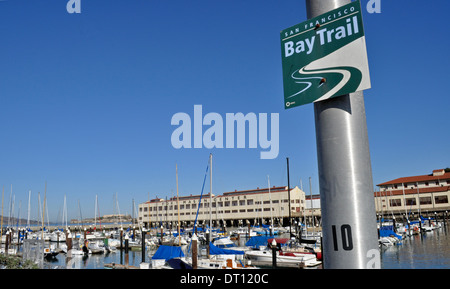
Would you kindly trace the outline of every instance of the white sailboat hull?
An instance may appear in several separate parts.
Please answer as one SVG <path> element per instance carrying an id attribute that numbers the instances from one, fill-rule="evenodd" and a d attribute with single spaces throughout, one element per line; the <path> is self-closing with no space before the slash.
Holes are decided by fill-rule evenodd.
<path id="1" fill-rule="evenodd" d="M 296 254 L 296 256 L 288 256 L 280 255 L 277 251 L 276 256 L 276 260 L 277 266 L 303 266 L 310 267 L 319 265 L 321 262 L 317 260 L 316 256 L 313 254 Z M 246 251 L 245 254 L 246 258 L 250 260 L 256 265 L 260 264 L 263 265 L 271 265 L 273 261 L 272 251 L 268 250 L 256 250 L 252 251 Z"/>

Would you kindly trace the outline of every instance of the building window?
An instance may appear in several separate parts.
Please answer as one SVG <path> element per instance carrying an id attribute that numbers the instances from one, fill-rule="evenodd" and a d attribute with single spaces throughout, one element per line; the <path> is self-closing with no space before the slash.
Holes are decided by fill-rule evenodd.
<path id="1" fill-rule="evenodd" d="M 390 207 L 394 207 L 401 206 L 401 199 L 393 199 L 389 200 L 390 203 Z"/>
<path id="2" fill-rule="evenodd" d="M 423 205 L 430 205 L 432 204 L 431 197 L 420 197 L 420 204 Z"/>
<path id="3" fill-rule="evenodd" d="M 248 199 L 247 201 L 247 205 L 253 205 L 253 199 Z"/>
<path id="4" fill-rule="evenodd" d="M 406 201 L 406 205 L 410 206 L 412 205 L 416 205 L 416 198 L 407 198 Z"/>
<path id="5" fill-rule="evenodd" d="M 447 204 L 448 202 L 448 196 L 444 196 L 446 195 L 442 196 L 435 196 L 435 203 L 438 204 Z"/>
<path id="6" fill-rule="evenodd" d="M 240 206 L 245 206 L 245 200 L 240 200 L 239 203 Z"/>

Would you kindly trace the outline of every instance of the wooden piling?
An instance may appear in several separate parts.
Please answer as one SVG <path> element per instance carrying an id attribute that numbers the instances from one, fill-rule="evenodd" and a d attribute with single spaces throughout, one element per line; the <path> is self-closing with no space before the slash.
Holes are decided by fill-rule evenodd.
<path id="1" fill-rule="evenodd" d="M 72 248 L 72 234 L 69 232 L 67 232 L 66 235 L 66 239 L 67 251 L 69 252 Z"/>
<path id="2" fill-rule="evenodd" d="M 274 237 L 271 244 L 272 246 L 271 245 L 272 253 L 272 267 L 275 269 L 277 267 L 276 254 L 277 248 L 277 244 Z"/>
<path id="3" fill-rule="evenodd" d="M 124 237 L 125 241 L 125 254 L 128 254 L 129 248 L 129 238 L 128 234 L 125 234 L 125 239 Z"/>
<path id="4" fill-rule="evenodd" d="M 194 234 L 191 240 L 192 240 L 192 267 L 193 269 L 197 269 L 197 265 L 198 251 L 197 243 L 198 239 L 196 234 Z"/>
<path id="5" fill-rule="evenodd" d="M 9 242 L 9 238 L 10 234 L 9 231 L 7 231 L 5 237 L 5 254 L 8 255 Z"/>
<path id="6" fill-rule="evenodd" d="M 144 228 L 142 228 L 141 233 L 142 238 L 141 243 L 142 259 L 141 263 L 142 262 L 145 262 L 145 238 L 146 232 Z"/>
<path id="7" fill-rule="evenodd" d="M 121 227 L 120 234 L 120 249 L 122 252 L 123 244 L 123 230 Z"/>

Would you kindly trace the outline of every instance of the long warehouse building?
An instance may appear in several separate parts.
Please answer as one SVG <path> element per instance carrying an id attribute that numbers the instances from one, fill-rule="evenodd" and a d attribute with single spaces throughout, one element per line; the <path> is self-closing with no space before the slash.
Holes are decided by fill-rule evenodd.
<path id="1" fill-rule="evenodd" d="M 248 221 L 252 224 L 267 224 L 269 220 L 273 220 L 274 224 L 288 225 L 289 209 L 291 210 L 291 218 L 297 218 L 304 214 L 305 206 L 305 192 L 297 187 L 291 188 L 289 196 L 288 194 L 288 186 L 274 187 L 260 189 L 229 192 L 224 193 L 221 195 L 212 195 L 210 199 L 209 193 L 205 194 L 200 198 L 200 195 L 194 195 L 174 197 L 168 199 L 158 198 L 139 204 L 139 222 L 147 227 L 150 223 L 152 227 L 159 223 L 176 224 L 180 219 L 180 223 L 187 226 L 192 225 L 196 218 L 200 225 L 205 222 L 208 223 L 211 218 L 215 226 L 225 224 L 229 226 L 244 224 Z"/>

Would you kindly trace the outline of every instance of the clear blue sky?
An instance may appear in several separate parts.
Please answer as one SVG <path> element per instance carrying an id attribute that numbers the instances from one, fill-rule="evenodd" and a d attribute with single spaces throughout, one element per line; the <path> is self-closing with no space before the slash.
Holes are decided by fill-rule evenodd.
<path id="1" fill-rule="evenodd" d="M 131 213 L 133 198 L 137 204 L 150 198 L 176 195 L 175 163 L 178 167 L 180 196 L 200 193 L 209 153 L 213 153 L 213 193 L 267 186 L 267 174 L 273 186 L 287 185 L 286 157 L 290 157 L 290 179 L 293 186 L 303 183 L 304 190 L 309 193 L 309 177 L 312 177 L 312 192 L 319 194 L 313 104 L 284 111 L 279 31 L 306 20 L 305 1 L 234 0 L 194 1 L 168 0 L 82 0 L 82 14 L 69 14 L 66 10 L 67 0 L 7 0 L 0 3 L 0 186 L 5 187 L 4 215 L 7 215 L 11 184 L 15 198 L 15 217 L 21 201 L 21 217 L 27 217 L 28 190 L 32 191 L 32 218 L 37 218 L 37 194 L 43 195 L 46 181 L 50 220 L 60 220 L 65 194 L 67 199 L 69 218 L 79 218 L 78 200 L 84 217 L 94 217 L 95 195 L 99 198 L 100 214 L 111 214 L 114 207 L 113 194 L 117 193 L 121 213 Z M 447 88 L 450 72 L 448 13 L 450 1 L 381 0 L 381 14 L 370 14 L 364 9 L 368 0 L 362 2 L 372 88 L 364 92 L 371 153 L 374 185 L 397 177 L 431 173 L 432 169 L 450 167 L 448 121 L 450 100 Z M 171 118 L 177 111 L 193 115 L 194 104 L 203 104 L 203 113 L 216 112 L 225 117 L 225 113 L 280 113 L 280 151 L 277 159 L 263 161 L 259 157 L 260 149 L 174 149 L 169 140 L 175 127 L 170 124 Z"/>

